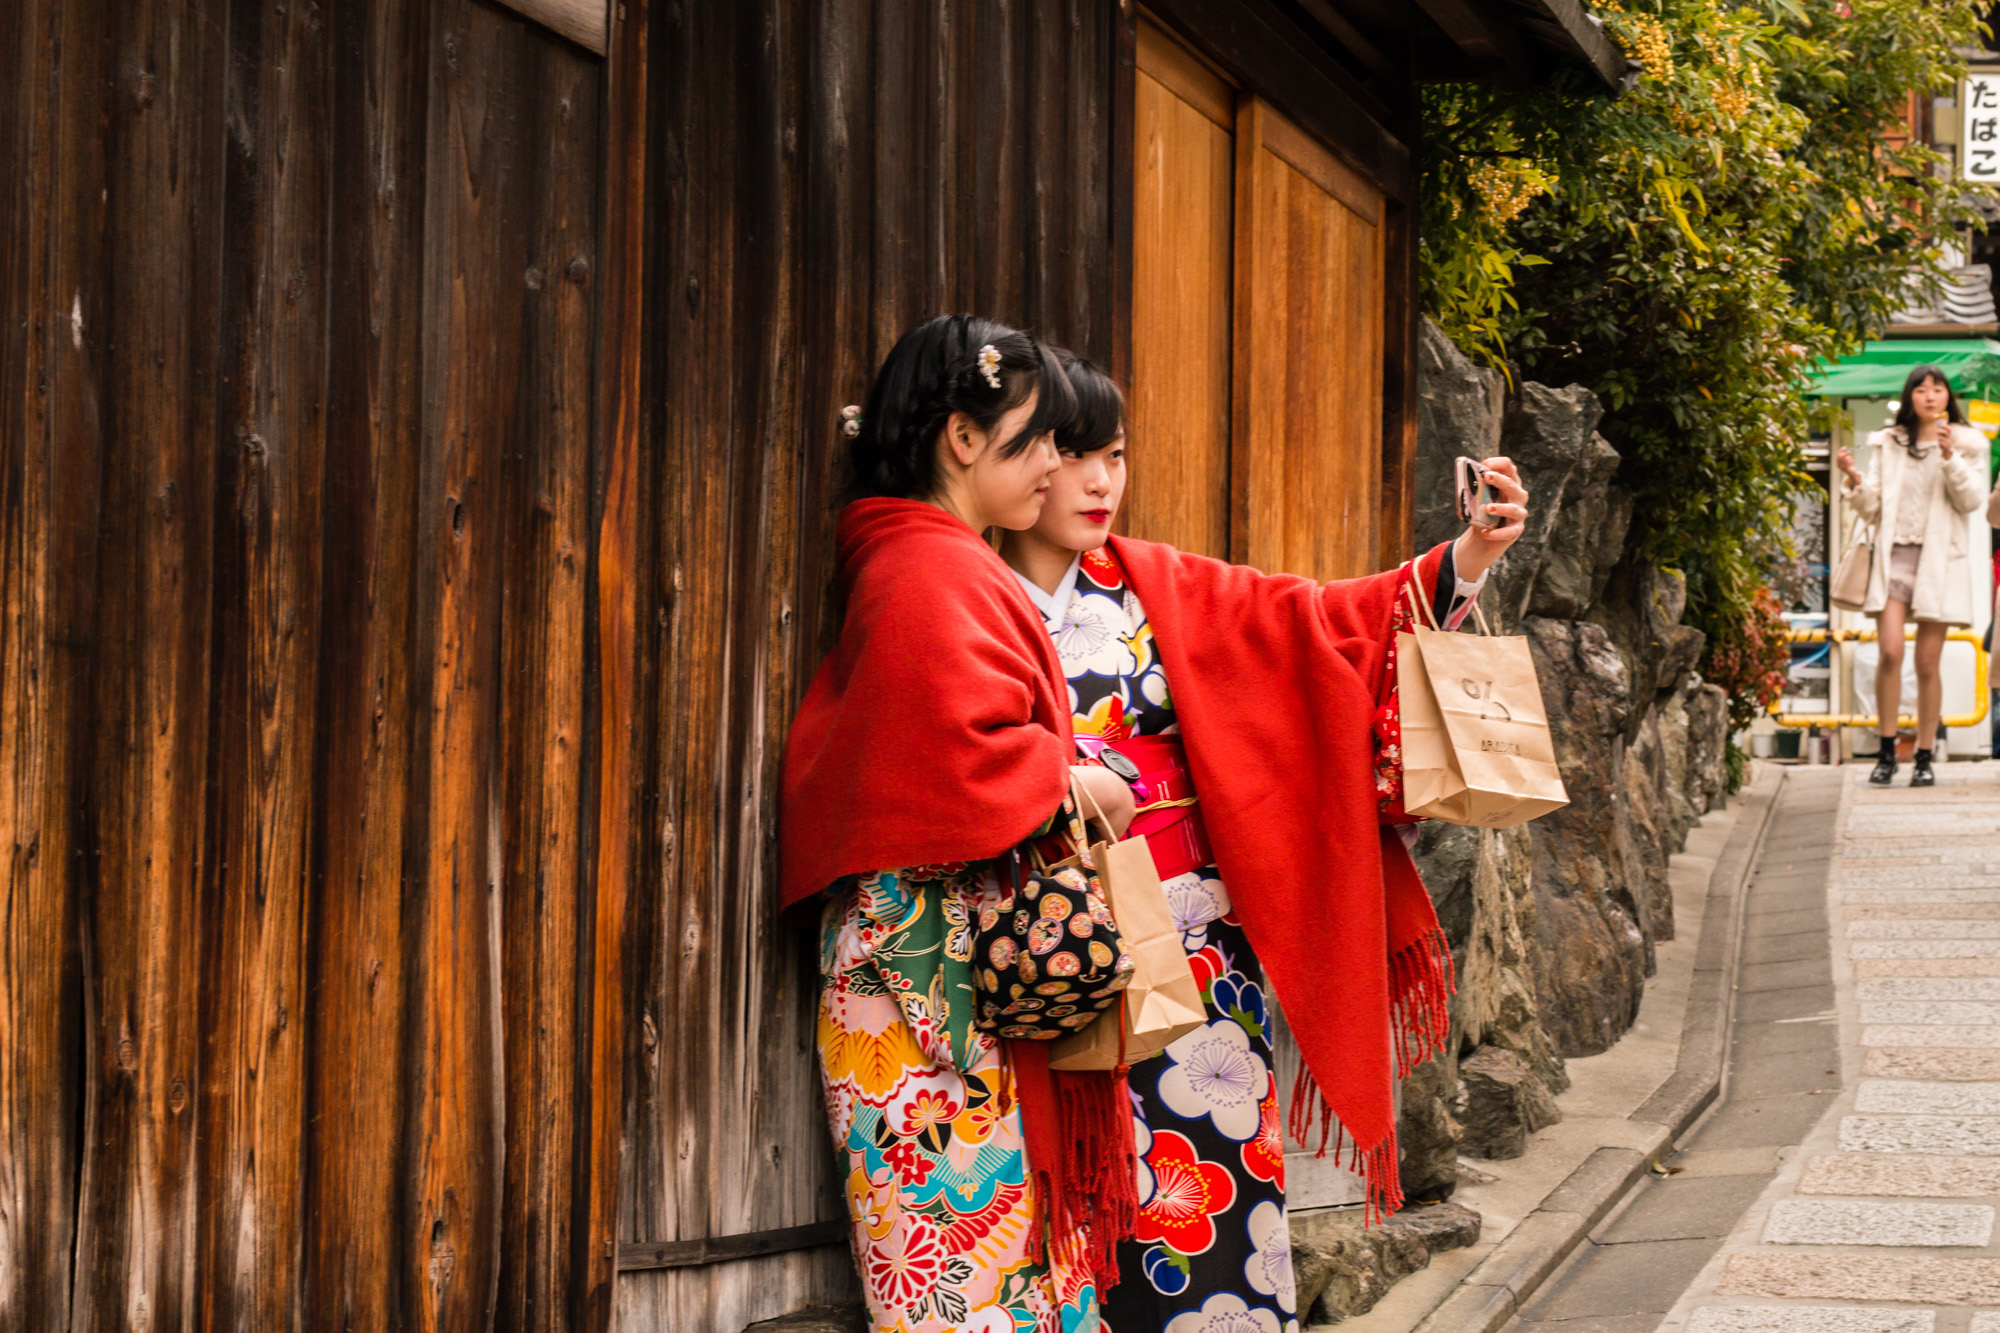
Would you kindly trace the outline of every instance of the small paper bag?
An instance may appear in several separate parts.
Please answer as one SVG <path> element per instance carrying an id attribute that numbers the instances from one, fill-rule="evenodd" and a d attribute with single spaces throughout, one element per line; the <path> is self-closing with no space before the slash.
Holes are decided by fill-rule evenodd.
<path id="1" fill-rule="evenodd" d="M 1135 970 L 1117 1006 L 1086 1027 L 1051 1043 L 1050 1068 L 1063 1071 L 1106 1070 L 1133 1064 L 1160 1051 L 1207 1020 L 1205 1008 L 1146 839 L 1139 834 L 1119 841 L 1094 843 L 1090 850 L 1105 896 Z"/>
<path id="2" fill-rule="evenodd" d="M 1568 803 L 1553 747 L 1540 686 L 1526 638 L 1491 636 L 1479 614 L 1479 634 L 1449 633 L 1424 624 L 1430 610 L 1424 599 L 1411 595 L 1421 609 L 1414 631 L 1398 636 L 1398 682 L 1406 811 L 1412 815 L 1479 827 L 1502 828 L 1520 824 Z"/>

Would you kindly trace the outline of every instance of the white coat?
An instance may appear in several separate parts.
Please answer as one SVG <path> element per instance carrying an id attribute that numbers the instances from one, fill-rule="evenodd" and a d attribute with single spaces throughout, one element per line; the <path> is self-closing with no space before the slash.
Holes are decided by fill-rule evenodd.
<path id="1" fill-rule="evenodd" d="M 1970 515 L 1984 504 L 1987 489 L 1972 460 L 1984 456 L 1986 438 L 1973 427 L 1953 424 L 1950 428 L 1955 455 L 1940 464 L 1940 480 L 1932 499 L 1909 612 L 1910 619 L 1968 628 L 1973 623 L 1975 599 L 1971 551 Z M 1865 481 L 1859 486 L 1844 481 L 1843 491 L 1862 519 L 1877 527 L 1864 614 L 1878 615 L 1886 603 L 1886 579 L 1902 482 L 1909 461 L 1900 429 L 1892 427 L 1869 436 L 1872 458 Z"/>

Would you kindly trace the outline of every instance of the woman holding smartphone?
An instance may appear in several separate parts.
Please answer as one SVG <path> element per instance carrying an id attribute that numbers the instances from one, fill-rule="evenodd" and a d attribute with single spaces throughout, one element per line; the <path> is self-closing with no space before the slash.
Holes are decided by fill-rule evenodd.
<path id="1" fill-rule="evenodd" d="M 1915 625 L 1918 732 L 1910 786 L 1933 786 L 1932 758 L 1941 709 L 1940 658 L 1948 629 L 1971 626 L 1973 615 L 1970 515 L 1980 507 L 1986 489 L 1972 462 L 1982 452 L 1985 438 L 1968 424 L 1943 371 L 1924 364 L 1907 376 L 1893 425 L 1868 437 L 1873 457 L 1864 477 L 1847 448 L 1839 450 L 1835 459 L 1846 479 L 1842 493 L 1876 532 L 1864 613 L 1877 618 L 1879 652 L 1875 686 L 1880 748 L 1869 782 L 1885 786 L 1894 780 L 1906 625 Z"/>
<path id="2" fill-rule="evenodd" d="M 1112 1333 L 1157 1333 L 1172 1326 L 1290 1328 L 1297 1313 L 1283 1185 L 1284 1145 L 1264 986 L 1273 985 L 1305 1060 L 1292 1093 L 1292 1132 L 1325 1148 L 1334 1116 L 1341 1130 L 1334 1150 L 1366 1180 L 1371 1214 L 1399 1206 L 1392 1081 L 1445 1038 L 1449 952 L 1403 843 L 1381 821 L 1399 817 L 1392 700 L 1394 630 L 1409 619 L 1408 584 L 1451 626 L 1467 612 L 1489 566 L 1521 534 L 1527 497 L 1509 460 L 1486 459 L 1493 520 L 1397 571 L 1328 584 L 1256 571 L 1109 534 L 1125 488 L 1123 396 L 1096 366 L 1062 353 L 1078 410 L 1055 438 L 1063 460 L 1035 524 L 1002 534 L 1002 552 L 1046 621 L 1067 678 L 1078 758 L 1126 774 L 1138 805 L 1132 831 L 1146 835 L 1209 1013 L 1207 1023 L 1128 1071 L 1141 1172 L 1138 1229 L 1120 1251 L 1120 1282 L 1104 1299 L 1104 1327 Z"/>

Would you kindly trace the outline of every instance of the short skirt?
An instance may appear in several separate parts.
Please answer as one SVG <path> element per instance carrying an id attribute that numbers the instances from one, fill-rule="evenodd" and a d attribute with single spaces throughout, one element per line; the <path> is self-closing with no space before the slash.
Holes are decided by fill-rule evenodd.
<path id="1" fill-rule="evenodd" d="M 1886 574 L 1885 601 L 1902 601 L 1907 609 L 1913 601 L 1919 563 L 1923 547 L 1919 544 L 1896 544 L 1891 549 Z"/>

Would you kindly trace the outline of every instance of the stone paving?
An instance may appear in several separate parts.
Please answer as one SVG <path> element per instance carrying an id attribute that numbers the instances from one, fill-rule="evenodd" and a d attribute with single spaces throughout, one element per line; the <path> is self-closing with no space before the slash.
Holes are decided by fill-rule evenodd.
<path id="1" fill-rule="evenodd" d="M 1838 1052 L 1828 1051 L 1814 1112 L 1788 1120 L 1776 1176 L 1769 1178 L 1661 1321 L 1626 1325 L 1581 1319 L 1551 1321 L 1545 1333 L 1640 1333 L 1653 1328 L 1701 1333 L 2000 1333 L 2000 1303 L 2000 1246 L 1994 1235 L 2000 1200 L 2000 764 L 1950 764 L 1930 791 L 1868 788 L 1861 765 L 1813 775 L 1841 791 L 1825 891 L 1825 928 L 1814 948 L 1831 964 L 1831 1005 L 1790 1016 L 1797 1029 L 1838 1036 Z M 1743 1123 L 1716 1134 L 1745 1090 L 1756 1091 L 1761 1059 L 1785 1060 L 1782 1042 L 1766 1035 L 1747 1053 L 1742 1024 L 1723 1106 L 1697 1134 L 1695 1159 L 1710 1143 L 1747 1146 Z M 1739 980 L 1739 1019 L 1777 955 L 1746 942 Z"/>
<path id="2" fill-rule="evenodd" d="M 1778 1174 L 1785 1151 L 1821 1120 L 1834 1100 L 1838 1060 L 1826 893 L 1843 790 L 1836 770 L 1798 769 L 1788 775 L 1746 891 L 1729 1078 L 1724 1101 L 1683 1140 L 1687 1149 L 1672 1160 L 1677 1174 L 1643 1184 L 1621 1209 L 1596 1226 L 1565 1268 L 1534 1296 L 1512 1327 L 1520 1333 L 1652 1333 Z M 1790 1329 L 1768 1323 L 1761 1311 L 1705 1313 L 1704 1333 Z M 1846 1321 L 1816 1326 L 1852 1333 L 1930 1329 L 1920 1324 Z"/>

